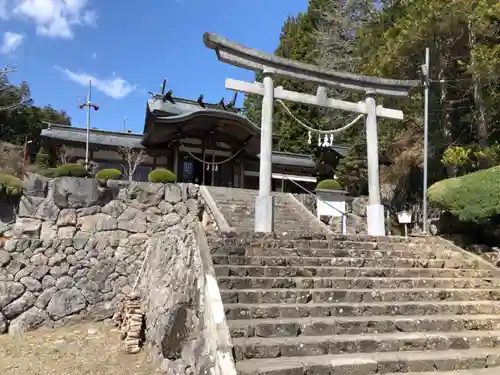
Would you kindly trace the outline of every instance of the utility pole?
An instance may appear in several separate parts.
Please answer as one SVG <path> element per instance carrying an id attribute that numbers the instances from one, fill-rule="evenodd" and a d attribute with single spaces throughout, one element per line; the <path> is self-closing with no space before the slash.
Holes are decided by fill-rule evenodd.
<path id="1" fill-rule="evenodd" d="M 94 109 L 96 112 L 99 108 L 99 107 L 91 102 L 91 98 L 92 84 L 91 80 L 89 80 L 89 85 L 86 103 L 80 104 L 79 107 L 80 109 L 87 108 L 86 134 L 86 143 L 85 160 L 85 164 L 88 169 L 89 161 L 89 144 L 90 132 L 91 126 L 90 128 L 91 118 L 91 109 Z"/>
<path id="2" fill-rule="evenodd" d="M 428 185 L 428 121 L 429 93 L 430 57 L 430 52 L 429 48 L 426 48 L 425 53 L 425 62 L 422 66 L 422 70 L 424 81 L 424 151 L 423 184 L 423 229 L 424 233 L 428 233 L 428 215 L 427 198 L 426 194 Z"/>

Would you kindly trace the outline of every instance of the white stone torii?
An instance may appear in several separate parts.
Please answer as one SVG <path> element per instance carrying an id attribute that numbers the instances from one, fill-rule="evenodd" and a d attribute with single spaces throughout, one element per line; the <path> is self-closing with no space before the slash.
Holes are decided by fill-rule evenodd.
<path id="1" fill-rule="evenodd" d="M 259 190 L 255 210 L 255 232 L 273 232 L 273 203 L 271 195 L 272 157 L 272 126 L 274 99 L 278 99 L 317 106 L 347 111 L 366 115 L 366 125 L 368 172 L 369 198 L 367 209 L 368 235 L 385 236 L 385 221 L 384 210 L 380 200 L 380 193 L 377 124 L 377 117 L 396 119 L 403 119 L 403 112 L 399 110 L 389 109 L 376 105 L 376 94 L 399 97 L 406 97 L 410 89 L 421 84 L 416 80 L 401 80 L 387 79 L 321 69 L 317 66 L 275 56 L 236 43 L 212 33 L 205 33 L 203 39 L 206 46 L 216 51 L 218 59 L 222 62 L 257 72 L 263 72 L 263 83 L 252 83 L 228 79 L 225 88 L 235 91 L 263 96 L 261 127 L 261 140 Z M 273 76 L 281 76 L 319 84 L 317 96 L 285 90 L 281 87 L 274 88 Z M 366 96 L 365 101 L 357 103 L 327 98 L 325 87 L 332 87 L 351 91 L 364 92 Z"/>

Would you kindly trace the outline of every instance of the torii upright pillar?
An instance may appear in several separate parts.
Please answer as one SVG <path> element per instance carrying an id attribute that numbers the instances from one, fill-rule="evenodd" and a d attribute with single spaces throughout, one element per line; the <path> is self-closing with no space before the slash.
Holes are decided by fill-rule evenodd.
<path id="1" fill-rule="evenodd" d="M 273 199 L 271 194 L 272 186 L 272 127 L 274 103 L 274 83 L 271 71 L 264 71 L 263 86 L 264 93 L 263 98 L 261 116 L 261 144 L 259 174 L 259 193 L 255 203 L 255 226 L 254 228 L 256 232 L 273 232 L 274 228 L 274 216 Z"/>
<path id="2" fill-rule="evenodd" d="M 368 234 L 376 236 L 385 236 L 384 208 L 381 204 L 380 195 L 377 128 L 377 116 L 395 119 L 403 119 L 402 111 L 384 108 L 376 105 L 375 94 L 402 97 L 407 96 L 409 89 L 418 85 L 420 81 L 399 80 L 371 77 L 342 72 L 326 71 L 316 66 L 270 55 L 228 40 L 212 33 L 205 33 L 203 38 L 206 46 L 215 50 L 220 61 L 251 70 L 264 73 L 264 83 L 251 83 L 226 79 L 226 89 L 263 96 L 261 132 L 261 146 L 259 188 L 259 195 L 256 201 L 255 232 L 273 232 L 273 211 L 271 191 L 272 143 L 272 129 L 274 98 L 283 100 L 365 114 L 366 118 L 369 200 L 367 208 Z M 366 97 L 364 102 L 354 103 L 328 98 L 323 90 L 318 90 L 317 96 L 285 90 L 281 87 L 275 88 L 273 82 L 274 75 L 315 83 L 322 87 L 332 87 L 365 93 Z"/>
<path id="3" fill-rule="evenodd" d="M 366 92 L 365 104 L 366 110 L 366 129 L 367 151 L 367 158 L 368 182 L 369 192 L 368 205 L 366 206 L 367 224 L 367 231 L 369 235 L 381 236 L 385 236 L 385 221 L 384 208 L 381 203 L 380 196 L 379 162 L 378 139 L 377 120 L 375 92 L 371 90 Z"/>

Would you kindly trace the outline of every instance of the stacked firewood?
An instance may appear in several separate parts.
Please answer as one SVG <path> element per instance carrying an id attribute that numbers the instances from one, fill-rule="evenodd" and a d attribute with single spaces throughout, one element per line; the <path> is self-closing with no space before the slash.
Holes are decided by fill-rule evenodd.
<path id="1" fill-rule="evenodd" d="M 136 293 L 131 292 L 123 302 L 120 309 L 114 316 L 114 320 L 120 329 L 121 333 L 121 337 L 125 342 L 125 350 L 127 353 L 134 354 L 139 352 L 143 343 L 144 331 L 143 333 L 144 325 L 144 315 L 141 308 L 140 299 Z"/>

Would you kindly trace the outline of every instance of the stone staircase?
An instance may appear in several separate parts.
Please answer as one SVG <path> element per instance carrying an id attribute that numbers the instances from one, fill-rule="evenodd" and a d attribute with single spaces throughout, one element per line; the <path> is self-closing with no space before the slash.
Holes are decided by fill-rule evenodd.
<path id="1" fill-rule="evenodd" d="M 213 260 L 234 348 L 233 353 L 239 375 L 368 375 L 383 374 L 432 375 L 500 375 L 500 280 L 496 270 L 477 258 L 440 240 L 419 238 L 409 241 L 402 238 L 345 237 L 335 236 L 328 241 L 324 235 L 314 235 L 306 238 L 299 235 L 283 237 L 249 234 L 245 237 L 241 235 L 221 239 L 212 243 Z"/>
<path id="2" fill-rule="evenodd" d="M 257 190 L 217 187 L 206 187 L 220 211 L 232 228 L 237 231 L 254 231 L 255 202 L 258 192 Z M 287 193 L 273 192 L 274 202 L 274 214 L 275 232 L 282 232 L 325 232 L 325 227 L 300 203 L 296 201 L 294 197 Z"/>

